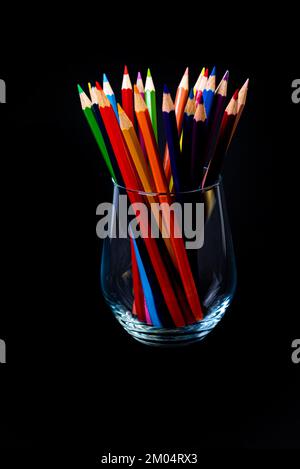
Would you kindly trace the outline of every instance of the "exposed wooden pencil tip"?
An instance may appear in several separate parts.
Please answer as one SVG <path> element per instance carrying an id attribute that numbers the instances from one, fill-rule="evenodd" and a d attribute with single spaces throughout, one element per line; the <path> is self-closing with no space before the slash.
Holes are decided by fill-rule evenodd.
<path id="1" fill-rule="evenodd" d="M 189 94 L 189 99 L 193 99 L 194 97 L 194 90 L 192 87 Z"/>
<path id="2" fill-rule="evenodd" d="M 207 79 L 208 78 L 209 72 L 208 68 L 206 68 L 205 71 L 204 75 Z"/>
<path id="3" fill-rule="evenodd" d="M 239 89 L 238 89 L 234 92 L 233 99 L 235 100 L 239 99 L 238 98 Z"/>
<path id="4" fill-rule="evenodd" d="M 117 103 L 117 108 L 119 113 L 125 112 L 123 110 L 123 109 L 119 103 Z"/>
<path id="5" fill-rule="evenodd" d="M 169 90 L 167 85 L 165 84 L 163 89 L 163 93 L 166 94 L 170 94 Z"/>
<path id="6" fill-rule="evenodd" d="M 187 66 L 184 74 L 187 75 L 188 75 L 189 71 L 189 69 Z"/>
<path id="7" fill-rule="evenodd" d="M 105 73 L 103 73 L 103 83 L 105 82 L 109 82 L 108 81 L 107 77 Z"/>
<path id="8" fill-rule="evenodd" d="M 147 72 L 147 77 L 151 77 L 150 67 L 149 69 L 148 67 Z"/>
<path id="9" fill-rule="evenodd" d="M 142 80 L 142 76 L 140 71 L 138 71 L 137 78 L 137 80 Z"/>
<path id="10" fill-rule="evenodd" d="M 216 67 L 214 66 L 210 75 L 211 76 L 215 76 L 216 74 Z"/>
<path id="11" fill-rule="evenodd" d="M 203 102 L 203 92 L 200 90 L 198 90 L 196 96 L 196 105 L 197 105 L 200 103 L 201 97 Z"/>
<path id="12" fill-rule="evenodd" d="M 96 88 L 101 91 L 102 91 L 102 88 L 99 82 L 97 80 L 96 83 Z"/>
<path id="13" fill-rule="evenodd" d="M 124 67 L 124 74 L 128 74 L 128 69 L 126 64 Z"/>
<path id="14" fill-rule="evenodd" d="M 203 67 L 201 71 L 201 74 L 199 74 L 203 76 L 205 73 L 205 67 Z"/>
<path id="15" fill-rule="evenodd" d="M 134 84 L 134 93 L 139 94 L 139 92 L 138 88 L 136 84 Z"/>
<path id="16" fill-rule="evenodd" d="M 77 83 L 77 87 L 79 94 L 80 94 L 84 92 L 80 85 L 78 84 Z"/>

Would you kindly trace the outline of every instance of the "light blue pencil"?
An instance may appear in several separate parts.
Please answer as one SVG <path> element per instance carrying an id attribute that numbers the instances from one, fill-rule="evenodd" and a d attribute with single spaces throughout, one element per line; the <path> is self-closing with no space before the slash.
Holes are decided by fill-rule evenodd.
<path id="1" fill-rule="evenodd" d="M 111 105 L 113 109 L 118 120 L 119 122 L 119 117 L 117 108 L 117 104 L 116 100 L 115 95 L 109 82 L 105 73 L 103 75 L 103 90 Z"/>

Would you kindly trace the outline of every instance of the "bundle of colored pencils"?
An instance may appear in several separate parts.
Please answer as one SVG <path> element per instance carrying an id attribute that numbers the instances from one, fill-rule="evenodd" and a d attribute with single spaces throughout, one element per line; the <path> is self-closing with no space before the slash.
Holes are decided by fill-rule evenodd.
<path id="1" fill-rule="evenodd" d="M 208 69 L 203 68 L 194 86 L 189 90 L 189 70 L 186 70 L 179 84 L 174 103 L 168 88 L 164 87 L 162 105 L 162 114 L 164 126 L 165 145 L 164 152 L 160 151 L 158 143 L 157 97 L 151 73 L 148 68 L 145 88 L 140 71 L 137 77 L 136 85 L 132 86 L 128 70 L 125 66 L 121 90 L 121 106 L 117 101 L 108 79 L 104 73 L 102 86 L 97 82 L 88 84 L 90 98 L 78 84 L 78 89 L 82 108 L 109 172 L 115 182 L 130 190 L 127 194 L 131 203 L 146 201 L 152 211 L 151 201 L 170 203 L 180 199 L 181 192 L 209 187 L 218 181 L 225 157 L 246 103 L 248 79 L 240 90 L 236 90 L 226 107 L 227 88 L 229 75 L 227 70 L 217 87 L 215 67 L 209 75 Z M 183 238 L 174 236 L 174 231 L 162 240 L 152 238 L 146 220 L 140 219 L 142 238 L 134 239 L 130 237 L 133 289 L 132 315 L 139 321 L 158 327 L 180 327 L 203 320 L 204 310 L 198 292 Z M 159 227 L 164 226 L 167 214 L 153 213 Z M 172 224 L 176 229 L 176 218 L 173 214 Z M 143 196 L 141 191 L 153 195 Z"/>

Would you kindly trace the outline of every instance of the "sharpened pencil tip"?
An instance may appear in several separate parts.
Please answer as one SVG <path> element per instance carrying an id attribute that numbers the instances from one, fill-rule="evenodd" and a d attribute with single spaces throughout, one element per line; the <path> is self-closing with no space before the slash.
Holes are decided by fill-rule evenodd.
<path id="1" fill-rule="evenodd" d="M 101 91 L 102 91 L 102 88 L 99 82 L 97 80 L 96 83 L 96 88 Z"/>
<path id="2" fill-rule="evenodd" d="M 150 67 L 149 69 L 148 67 L 147 73 L 147 77 L 151 77 Z"/>
<path id="3" fill-rule="evenodd" d="M 103 73 L 103 83 L 105 82 L 109 82 L 108 81 L 107 77 L 105 73 Z"/>
<path id="4" fill-rule="evenodd" d="M 194 98 L 194 90 L 192 87 L 189 94 L 189 99 L 193 100 L 192 99 Z"/>
<path id="5" fill-rule="evenodd" d="M 228 81 L 229 75 L 229 71 L 227 70 L 224 75 L 223 80 L 224 80 Z"/>
<path id="6" fill-rule="evenodd" d="M 237 100 L 238 98 L 239 89 L 237 89 L 234 94 L 233 97 L 234 100 Z"/>
<path id="7" fill-rule="evenodd" d="M 206 67 L 204 75 L 207 79 L 209 74 L 209 69 L 207 68 Z"/>
<path id="8" fill-rule="evenodd" d="M 128 74 L 128 69 L 126 64 L 124 67 L 124 75 L 127 74 Z"/>
<path id="9" fill-rule="evenodd" d="M 203 67 L 201 71 L 201 74 L 199 75 L 203 76 L 205 73 L 205 67 Z"/>
<path id="10" fill-rule="evenodd" d="M 247 78 L 247 79 L 243 86 L 247 87 L 248 89 L 249 82 L 249 78 Z"/>
<path id="11" fill-rule="evenodd" d="M 123 110 L 123 109 L 119 103 L 117 103 L 117 108 L 119 113 L 125 112 Z"/>
<path id="12" fill-rule="evenodd" d="M 80 85 L 78 84 L 77 83 L 77 87 L 79 94 L 80 94 L 84 92 Z"/>
<path id="13" fill-rule="evenodd" d="M 134 84 L 134 92 L 135 94 L 139 94 L 139 92 L 138 88 L 136 84 Z"/>
<path id="14" fill-rule="evenodd" d="M 140 71 L 138 71 L 137 78 L 137 80 L 142 80 L 142 76 Z"/>
<path id="15" fill-rule="evenodd" d="M 216 74 L 216 67 L 214 66 L 210 75 L 211 76 L 215 76 Z"/>
<path id="16" fill-rule="evenodd" d="M 184 74 L 187 75 L 189 74 L 189 69 L 187 66 Z"/>
<path id="17" fill-rule="evenodd" d="M 170 94 L 169 90 L 167 85 L 165 84 L 163 88 L 163 93 L 166 94 Z"/>

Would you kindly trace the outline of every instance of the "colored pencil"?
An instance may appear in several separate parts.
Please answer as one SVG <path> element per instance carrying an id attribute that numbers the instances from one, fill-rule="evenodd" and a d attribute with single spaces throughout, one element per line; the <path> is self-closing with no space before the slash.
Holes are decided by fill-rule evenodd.
<path id="1" fill-rule="evenodd" d="M 109 100 L 112 106 L 114 111 L 117 118 L 118 119 L 117 103 L 116 100 L 115 95 L 109 82 L 105 73 L 103 75 L 103 90 L 105 94 Z"/>
<path id="2" fill-rule="evenodd" d="M 181 131 L 184 112 L 185 107 L 188 97 L 189 91 L 189 71 L 188 67 L 187 67 L 177 89 L 175 100 L 175 111 L 177 126 L 178 133 L 180 136 Z M 168 146 L 166 145 L 164 157 L 164 170 L 168 184 L 171 178 L 171 165 L 169 153 Z"/>
<path id="3" fill-rule="evenodd" d="M 211 158 L 214 153 L 215 147 L 217 142 L 217 138 L 218 134 L 225 107 L 227 92 L 229 73 L 229 71 L 226 71 L 222 79 L 215 92 L 215 97 L 211 108 L 211 112 L 210 119 L 207 132 L 207 139 L 205 153 L 205 159 L 204 166 L 207 167 Z"/>
<path id="4" fill-rule="evenodd" d="M 119 164 L 121 173 L 126 187 L 137 190 L 141 190 L 141 185 L 133 166 L 125 143 L 123 138 L 122 133 L 110 104 L 103 91 L 97 89 L 100 112 L 109 135 Z M 142 235 L 154 269 L 157 277 L 159 281 L 164 298 L 175 325 L 179 327 L 185 326 L 186 322 L 183 316 L 170 280 L 156 243 L 156 239 L 151 238 L 151 234 L 147 223 L 140 216 L 140 224 Z M 143 203 L 143 197 L 137 192 L 129 191 L 128 196 L 132 205 L 136 202 Z"/>
<path id="5" fill-rule="evenodd" d="M 88 84 L 92 103 L 92 109 L 94 114 L 104 141 L 110 160 L 112 166 L 117 179 L 118 185 L 123 183 L 121 175 L 118 164 L 117 164 L 114 152 L 112 148 L 110 140 L 107 134 L 107 132 L 101 117 L 97 99 L 96 87 L 101 85 L 97 81 L 92 87 L 91 83 Z"/>
<path id="6" fill-rule="evenodd" d="M 142 77 L 140 70 L 137 75 L 137 77 L 136 84 L 141 95 L 144 100 L 145 98 L 145 92 L 144 85 Z"/>
<path id="7" fill-rule="evenodd" d="M 131 238 L 134 250 L 135 260 L 136 258 L 136 263 L 138 267 L 138 272 L 143 290 L 144 294 L 143 303 L 145 300 L 147 308 L 146 309 L 144 303 L 141 307 L 144 309 L 146 318 L 146 322 L 153 325 L 157 327 L 161 327 L 162 325 L 158 315 L 156 306 L 152 290 L 145 270 L 143 262 L 140 255 L 136 240 L 134 238 Z"/>
<path id="8" fill-rule="evenodd" d="M 134 91 L 134 101 L 135 111 L 139 127 L 142 133 L 144 140 L 149 160 L 149 162 L 152 172 L 156 191 L 162 193 L 168 193 L 168 187 L 161 162 L 158 148 L 154 133 L 153 127 L 151 123 L 149 112 L 145 102 L 142 98 L 140 94 L 136 85 L 135 84 Z"/>
<path id="9" fill-rule="evenodd" d="M 244 108 L 246 103 L 247 96 L 248 90 L 249 80 L 248 78 L 240 90 L 238 96 L 238 105 L 237 114 L 233 128 L 230 138 L 229 143 L 229 145 L 231 141 L 236 130 L 237 126 L 239 122 Z"/>
<path id="10" fill-rule="evenodd" d="M 205 184 L 208 186 L 216 182 L 220 174 L 222 168 L 224 157 L 228 147 L 230 140 L 231 134 L 233 129 L 237 114 L 238 104 L 238 91 L 237 89 L 225 110 L 223 118 L 221 124 L 220 131 L 216 148 L 215 152 L 210 162 L 202 182 L 202 188 Z"/>
<path id="11" fill-rule="evenodd" d="M 162 107 L 165 132 L 168 147 L 174 185 L 176 194 L 180 192 L 182 187 L 180 175 L 180 157 L 181 159 L 179 140 L 175 112 L 175 107 L 173 102 L 169 90 L 165 84 L 163 95 L 163 103 Z"/>
<path id="12" fill-rule="evenodd" d="M 117 180 L 105 143 L 92 109 L 92 103 L 81 87 L 78 84 L 79 98 L 80 96 L 81 106 L 84 114 L 93 134 L 110 174 L 114 181 L 117 182 Z"/>
<path id="13" fill-rule="evenodd" d="M 188 67 L 187 67 L 179 85 L 176 93 L 175 102 L 175 110 L 178 132 L 179 133 L 180 133 L 182 126 L 184 112 L 189 92 L 189 71 Z"/>
<path id="14" fill-rule="evenodd" d="M 153 193 L 155 190 L 154 182 L 140 145 L 133 125 L 120 105 L 118 105 L 118 110 L 120 118 L 120 127 L 129 151 L 133 160 L 142 183 L 143 189 L 146 193 Z M 156 207 L 156 201 L 154 196 L 148 196 L 150 207 L 154 214 L 155 219 L 160 229 L 159 214 Z M 174 255 L 169 238 L 163 238 L 173 262 L 175 262 Z"/>
<path id="15" fill-rule="evenodd" d="M 153 128 L 154 133 L 157 144 L 158 144 L 158 137 L 157 116 L 156 95 L 156 91 L 154 85 L 151 73 L 149 68 L 148 67 L 145 86 L 144 95 L 145 100 L 149 113 L 149 114 Z"/>
<path id="16" fill-rule="evenodd" d="M 209 74 L 208 68 L 206 68 L 202 77 L 201 78 L 200 82 L 195 93 L 195 97 L 196 101 L 200 99 L 199 96 L 199 94 L 202 94 L 206 86 L 208 79 L 208 72 Z"/>
<path id="17" fill-rule="evenodd" d="M 139 70 L 137 77 L 137 79 L 136 84 L 143 99 L 145 100 L 145 94 L 144 85 L 141 73 Z M 144 141 L 141 133 L 139 129 L 139 138 L 142 150 L 147 160 L 147 155 Z"/>
<path id="18" fill-rule="evenodd" d="M 160 160 L 157 146 L 155 140 L 152 127 L 150 121 L 148 110 L 136 86 L 134 88 L 134 97 L 135 109 L 137 120 L 142 132 L 149 158 L 149 162 L 153 173 L 154 182 L 157 192 L 162 193 L 167 195 L 159 195 L 159 200 L 167 202 L 171 205 L 171 199 L 168 193 L 168 188 L 166 180 Z M 170 237 L 177 263 L 177 266 L 187 299 L 196 320 L 200 320 L 203 316 L 202 310 L 197 291 L 189 264 L 182 237 L 177 238 L 171 231 Z M 177 229 L 176 219 L 174 217 L 174 233 Z M 166 216 L 164 203 L 162 209 L 163 217 Z M 168 215 L 170 216 L 169 210 Z"/>
<path id="19" fill-rule="evenodd" d="M 127 67 L 125 64 L 121 90 L 122 102 L 122 106 L 124 110 L 128 116 L 130 120 L 134 123 L 134 119 L 133 98 L 133 93 L 132 86 L 130 78 Z"/>
<path id="20" fill-rule="evenodd" d="M 209 77 L 204 90 L 203 91 L 203 96 L 206 114 L 207 116 L 208 121 L 210 117 L 210 113 L 214 98 L 215 94 L 216 82 L 216 69 L 214 66 L 213 69 Z"/>
<path id="21" fill-rule="evenodd" d="M 137 265 L 136 253 L 134 243 L 132 238 L 130 236 L 130 244 L 132 264 L 132 274 L 133 286 L 134 300 L 133 304 L 132 313 L 137 315 L 138 319 L 142 322 L 146 322 L 148 323 L 145 312 L 145 299 L 143 289 L 143 287 L 140 276 L 138 264 Z"/>
<path id="22" fill-rule="evenodd" d="M 194 92 L 192 88 L 186 105 L 184 115 L 182 133 L 182 166 L 181 164 L 182 172 L 183 187 L 184 191 L 189 189 L 190 181 L 191 154 L 192 152 L 192 132 L 194 115 L 196 110 L 196 106 Z"/>
<path id="23" fill-rule="evenodd" d="M 194 89 L 194 93 L 195 95 L 200 86 L 202 79 L 203 76 L 205 72 L 205 67 L 203 67 L 194 86 L 193 91 Z"/>
<path id="24" fill-rule="evenodd" d="M 130 242 L 133 301 L 132 306 L 128 301 L 126 307 L 132 309 L 132 313 L 140 322 L 156 327 L 181 327 L 203 319 L 203 313 L 194 278 L 193 252 L 188 254 L 186 250 L 177 213 L 171 205 L 175 200 L 181 201 L 182 191 L 208 187 L 218 181 L 226 154 L 237 127 L 246 102 L 249 80 L 245 82 L 240 91 L 236 90 L 225 110 L 228 81 L 228 70 L 216 88 L 215 66 L 209 76 L 208 69 L 203 68 L 193 88 L 188 92 L 189 73 L 187 67 L 178 87 L 174 103 L 166 85 L 163 92 L 162 113 L 166 145 L 162 162 L 158 144 L 156 93 L 149 68 L 145 88 L 140 71 L 133 90 L 127 68 L 125 65 L 121 89 L 122 107 L 117 102 L 107 77 L 103 73 L 103 90 L 99 83 L 89 84 L 90 100 L 79 85 L 78 89 L 82 108 L 109 172 L 114 180 L 125 187 L 131 206 L 135 211 L 137 227 L 142 237 L 134 239 L 129 231 Z M 212 191 L 204 191 L 205 217 L 206 222 L 213 212 L 216 200 Z M 136 204 L 146 204 L 151 211 L 146 214 Z M 153 228 L 161 232 L 163 238 L 154 239 Z M 156 226 L 150 225 L 150 219 L 156 222 Z M 114 206 L 118 203 L 114 195 Z M 174 194 L 170 194 L 174 185 Z M 139 127 L 134 127 L 135 121 Z"/>
<path id="25" fill-rule="evenodd" d="M 199 103 L 196 109 L 193 121 L 192 138 L 192 150 L 190 172 L 190 180 L 191 188 L 194 189 L 200 187 L 201 182 L 203 175 L 204 158 L 205 154 L 204 154 L 206 138 L 207 126 L 207 118 L 204 103 L 203 96 L 201 96 Z"/>

